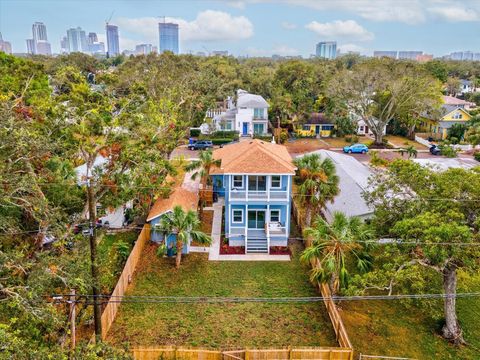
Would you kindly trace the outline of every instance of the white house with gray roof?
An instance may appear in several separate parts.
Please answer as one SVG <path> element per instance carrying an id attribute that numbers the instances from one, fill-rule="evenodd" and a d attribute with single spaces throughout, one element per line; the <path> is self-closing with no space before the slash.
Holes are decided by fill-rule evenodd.
<path id="1" fill-rule="evenodd" d="M 269 105 L 261 95 L 251 94 L 244 90 L 240 89 L 237 91 L 236 104 L 230 96 L 227 100 L 227 108 L 221 111 L 209 110 L 206 116 L 212 118 L 215 125 L 218 130 L 231 130 L 238 131 L 241 136 L 251 136 L 255 134 L 266 135 L 268 128 L 268 109 Z"/>

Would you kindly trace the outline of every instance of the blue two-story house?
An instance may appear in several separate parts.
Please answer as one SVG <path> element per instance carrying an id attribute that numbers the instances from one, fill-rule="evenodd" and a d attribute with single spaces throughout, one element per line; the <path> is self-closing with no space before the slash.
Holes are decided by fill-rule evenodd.
<path id="1" fill-rule="evenodd" d="M 224 197 L 225 205 L 225 224 L 223 232 L 230 246 L 244 246 L 247 253 L 270 253 L 270 246 L 287 246 L 290 229 L 291 196 L 292 180 L 296 169 L 288 152 L 284 146 L 270 143 L 259 140 L 249 140 L 226 146 L 214 151 L 213 155 L 215 159 L 221 160 L 220 166 L 212 169 L 210 173 L 215 193 L 220 197 Z"/>

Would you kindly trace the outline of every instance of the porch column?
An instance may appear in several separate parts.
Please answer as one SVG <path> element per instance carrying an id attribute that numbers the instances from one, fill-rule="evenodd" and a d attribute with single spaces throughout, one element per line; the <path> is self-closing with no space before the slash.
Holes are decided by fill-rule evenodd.
<path id="1" fill-rule="evenodd" d="M 248 234 L 248 208 L 249 208 L 248 204 L 246 204 L 245 213 L 245 220 L 244 218 L 245 226 L 244 232 L 245 236 L 245 255 L 247 252 Z"/>
<path id="2" fill-rule="evenodd" d="M 268 255 L 270 252 L 270 233 L 269 229 L 270 219 L 270 204 L 267 204 L 267 209 L 265 218 L 266 220 L 266 230 L 265 228 L 267 239 L 267 249 Z"/>
<path id="3" fill-rule="evenodd" d="M 248 185 L 249 179 L 249 175 L 245 175 L 245 197 L 247 202 L 249 199 L 249 190 Z"/>
<path id="4" fill-rule="evenodd" d="M 266 186 L 267 194 L 267 201 L 270 201 L 270 191 L 271 179 L 271 175 L 267 175 L 266 178 L 266 182 L 267 182 Z"/>

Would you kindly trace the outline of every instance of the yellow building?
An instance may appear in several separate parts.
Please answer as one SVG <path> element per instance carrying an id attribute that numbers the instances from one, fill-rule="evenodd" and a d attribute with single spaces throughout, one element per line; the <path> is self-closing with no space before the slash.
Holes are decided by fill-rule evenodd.
<path id="1" fill-rule="evenodd" d="M 315 137 L 313 136 L 327 137 L 331 136 L 332 132 L 334 128 L 334 124 L 332 120 L 327 119 L 324 113 L 312 113 L 309 120 L 304 124 L 297 127 L 296 132 L 301 136 L 310 136 Z"/>
<path id="2" fill-rule="evenodd" d="M 424 118 L 419 127 L 419 132 L 430 133 L 432 138 L 441 139 L 447 139 L 448 130 L 452 125 L 457 124 L 463 124 L 470 120 L 471 116 L 463 107 L 454 105 L 443 105 L 442 107 L 443 115 L 438 119 L 434 119 Z"/>

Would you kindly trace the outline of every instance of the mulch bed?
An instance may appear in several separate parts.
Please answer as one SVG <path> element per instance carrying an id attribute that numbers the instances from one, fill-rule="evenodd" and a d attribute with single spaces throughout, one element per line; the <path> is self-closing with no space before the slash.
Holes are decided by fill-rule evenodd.
<path id="1" fill-rule="evenodd" d="M 270 249 L 270 255 L 292 255 L 288 246 L 271 246 Z"/>
<path id="2" fill-rule="evenodd" d="M 220 254 L 223 255 L 235 255 L 239 254 L 244 255 L 245 253 L 245 247 L 243 246 L 230 246 L 227 244 L 222 244 L 220 247 Z"/>

